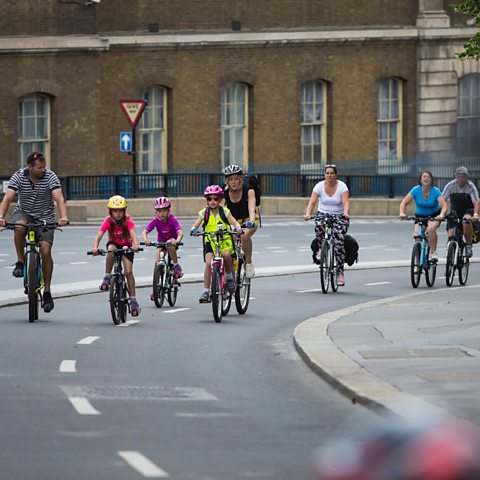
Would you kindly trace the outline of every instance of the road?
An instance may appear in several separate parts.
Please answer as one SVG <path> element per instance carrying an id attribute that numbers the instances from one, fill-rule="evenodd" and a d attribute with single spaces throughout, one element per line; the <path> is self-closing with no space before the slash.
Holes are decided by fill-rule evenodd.
<path id="1" fill-rule="evenodd" d="M 140 289 L 143 310 L 138 323 L 115 328 L 109 317 L 107 295 L 100 293 L 56 300 L 55 310 L 31 326 L 25 319 L 25 304 L 1 309 L 0 361 L 1 479 L 128 479 L 145 478 L 206 479 L 265 478 L 290 480 L 304 478 L 308 459 L 315 448 L 356 425 L 375 422 L 376 414 L 350 402 L 311 372 L 296 353 L 291 340 L 294 327 L 307 318 L 340 308 L 411 291 L 407 268 L 348 271 L 347 286 L 335 294 L 321 295 L 317 273 L 254 279 L 250 311 L 242 317 L 233 312 L 219 325 L 213 322 L 210 305 L 198 305 L 199 284 L 183 284 L 176 307 L 156 309 L 148 299 L 148 289 Z M 308 264 L 311 225 L 291 219 L 270 221 L 255 237 L 256 267 Z M 408 256 L 410 226 L 389 220 L 352 221 L 351 232 L 362 244 L 360 261 L 377 261 L 384 258 L 401 260 Z M 95 228 L 73 226 L 57 236 L 55 281 L 96 280 L 101 276 L 101 265 L 85 256 Z M 185 271 L 201 272 L 201 261 L 195 239 L 187 238 L 182 260 Z M 0 286 L 13 287 L 10 267 L 1 269 Z M 150 275 L 151 261 L 135 262 L 136 275 Z M 2 261 L 12 263 L 5 245 L 10 245 L 2 239 Z M 472 283 L 480 279 L 472 268 Z"/>

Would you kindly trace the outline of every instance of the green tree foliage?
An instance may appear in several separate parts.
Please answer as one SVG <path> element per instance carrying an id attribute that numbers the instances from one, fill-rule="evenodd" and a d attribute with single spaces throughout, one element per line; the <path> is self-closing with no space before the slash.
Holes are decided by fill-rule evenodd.
<path id="1" fill-rule="evenodd" d="M 457 12 L 472 16 L 474 17 L 476 26 L 480 26 L 480 0 L 464 0 L 463 2 L 449 5 Z M 469 40 L 464 46 L 464 51 L 458 54 L 459 58 L 465 59 L 470 58 L 478 60 L 480 59 L 480 31 L 472 37 Z"/>

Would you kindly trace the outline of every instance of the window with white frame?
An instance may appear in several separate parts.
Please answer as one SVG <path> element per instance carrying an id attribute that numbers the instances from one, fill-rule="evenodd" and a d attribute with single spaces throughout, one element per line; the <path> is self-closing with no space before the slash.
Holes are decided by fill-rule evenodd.
<path id="1" fill-rule="evenodd" d="M 221 105 L 221 150 L 223 167 L 233 164 L 237 165 L 245 169 L 248 163 L 248 85 L 241 83 L 230 83 L 222 90 Z"/>
<path id="2" fill-rule="evenodd" d="M 159 86 L 151 86 L 144 91 L 143 96 L 147 103 L 140 119 L 138 137 L 139 143 L 140 173 L 163 173 L 167 171 L 167 163 L 166 140 L 167 131 L 166 127 L 167 95 L 167 90 Z"/>
<path id="3" fill-rule="evenodd" d="M 458 105 L 457 112 L 457 154 L 466 156 L 479 155 L 480 151 L 480 74 L 469 74 L 460 78 L 459 83 Z"/>
<path id="4" fill-rule="evenodd" d="M 19 99 L 17 113 L 17 162 L 20 167 L 25 166 L 27 157 L 32 151 L 38 151 L 43 153 L 49 166 L 50 154 L 50 100 L 48 96 L 37 93 L 32 93 Z"/>
<path id="5" fill-rule="evenodd" d="M 379 81 L 378 100 L 378 136 L 377 140 L 379 161 L 400 160 L 402 156 L 402 91 L 402 81 L 397 78 L 386 78 Z"/>
<path id="6" fill-rule="evenodd" d="M 325 82 L 317 81 L 307 81 L 301 85 L 301 137 L 302 165 L 319 165 L 325 161 L 326 155 L 326 92 L 327 88 Z"/>

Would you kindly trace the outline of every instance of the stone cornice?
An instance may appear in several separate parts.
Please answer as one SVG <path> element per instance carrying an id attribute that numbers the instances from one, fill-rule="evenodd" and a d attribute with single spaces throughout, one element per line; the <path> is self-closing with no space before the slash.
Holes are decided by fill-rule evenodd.
<path id="1" fill-rule="evenodd" d="M 247 32 L 160 34 L 104 34 L 85 36 L 0 37 L 0 53 L 48 53 L 63 52 L 67 53 L 78 51 L 95 52 L 108 50 L 114 48 L 143 49 L 175 49 L 182 48 L 186 49 L 208 47 L 225 47 L 288 46 L 293 45 L 362 43 L 376 41 L 413 41 L 421 39 L 430 40 L 444 40 L 467 39 L 476 33 L 479 29 L 474 27 L 456 28 L 439 28 L 425 29 L 411 26 L 403 28 L 380 28 L 336 30 Z"/>

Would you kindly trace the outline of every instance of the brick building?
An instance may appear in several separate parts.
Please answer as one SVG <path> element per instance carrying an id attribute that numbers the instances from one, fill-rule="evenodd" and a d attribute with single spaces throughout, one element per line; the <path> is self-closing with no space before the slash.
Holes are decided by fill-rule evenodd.
<path id="1" fill-rule="evenodd" d="M 26 154 L 33 149 L 45 150 L 50 166 L 61 175 L 120 173 L 131 168 L 131 157 L 119 151 L 119 133 L 130 129 L 118 100 L 146 98 L 149 102 L 137 129 L 138 171 L 146 173 L 177 170 L 218 169 L 225 164 L 237 163 L 254 170 L 266 166 L 299 166 L 300 170 L 332 160 L 375 159 L 379 165 L 388 160 L 398 162 L 421 153 L 443 152 L 474 156 L 480 145 L 480 62 L 457 60 L 456 53 L 475 31 L 464 16 L 454 14 L 448 6 L 451 0 L 343 0 L 134 0 L 7 0 L 0 2 L 0 67 L 3 75 L 0 93 L 0 128 L 2 151 L 0 174 L 9 174 L 25 161 Z"/>

